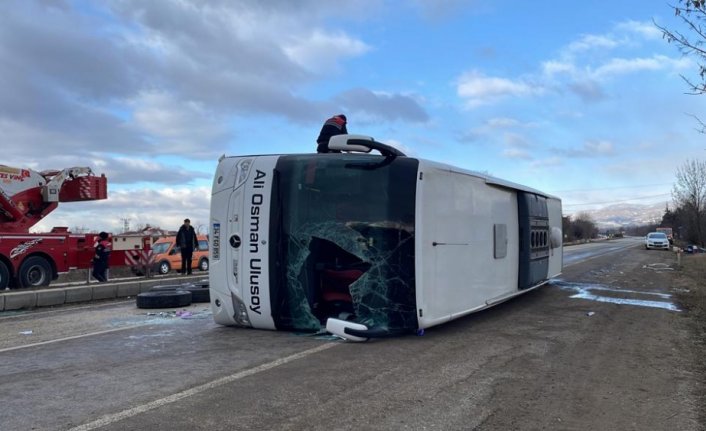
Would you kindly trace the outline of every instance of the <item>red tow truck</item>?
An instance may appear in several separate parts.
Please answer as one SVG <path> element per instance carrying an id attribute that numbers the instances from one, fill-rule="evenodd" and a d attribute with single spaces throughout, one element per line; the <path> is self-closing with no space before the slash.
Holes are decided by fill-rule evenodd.
<path id="1" fill-rule="evenodd" d="M 89 167 L 80 167 L 38 172 L 33 170 L 0 165 L 0 290 L 11 288 L 46 286 L 60 274 L 72 269 L 89 268 L 94 252 L 95 234 L 73 234 L 65 227 L 54 227 L 50 233 L 30 233 L 29 229 L 58 207 L 59 203 L 107 199 L 107 179 L 104 175 L 98 176 L 94 175 Z M 119 256 L 111 256 L 111 263 L 125 264 L 123 254 Z"/>

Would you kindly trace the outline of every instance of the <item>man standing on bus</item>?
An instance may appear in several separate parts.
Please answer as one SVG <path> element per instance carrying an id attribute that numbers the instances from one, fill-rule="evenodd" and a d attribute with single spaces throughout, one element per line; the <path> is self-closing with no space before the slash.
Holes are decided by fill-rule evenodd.
<path id="1" fill-rule="evenodd" d="M 176 238 L 176 242 L 180 249 L 181 257 L 181 275 L 191 275 L 192 273 L 191 263 L 194 249 L 198 249 L 198 243 L 197 236 L 194 229 L 190 224 L 190 219 L 187 218 L 179 229 Z"/>
<path id="2" fill-rule="evenodd" d="M 327 120 L 324 124 L 317 139 L 317 153 L 327 153 L 331 152 L 340 153 L 340 151 L 330 150 L 328 147 L 329 139 L 333 136 L 344 134 L 348 134 L 347 127 L 347 117 L 343 114 L 337 114 Z"/>

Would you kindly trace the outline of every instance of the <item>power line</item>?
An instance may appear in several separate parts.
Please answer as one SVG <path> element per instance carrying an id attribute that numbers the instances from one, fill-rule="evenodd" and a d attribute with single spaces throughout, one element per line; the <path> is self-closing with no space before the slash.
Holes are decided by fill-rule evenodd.
<path id="1" fill-rule="evenodd" d="M 584 203 L 576 204 L 562 204 L 563 207 L 574 206 L 578 206 L 597 205 L 601 204 L 622 203 L 629 202 L 634 200 L 649 199 L 657 197 L 671 196 L 670 192 L 665 194 L 662 194 L 646 196 L 622 200 L 611 201 L 597 202 Z"/>
<path id="2" fill-rule="evenodd" d="M 553 194 L 571 192 L 599 191 L 606 190 L 629 189 L 634 188 L 653 187 L 669 185 L 672 185 L 672 183 L 663 183 L 661 184 L 649 184 L 629 186 L 620 186 L 600 188 L 582 189 L 555 190 L 549 190 L 548 192 Z"/>

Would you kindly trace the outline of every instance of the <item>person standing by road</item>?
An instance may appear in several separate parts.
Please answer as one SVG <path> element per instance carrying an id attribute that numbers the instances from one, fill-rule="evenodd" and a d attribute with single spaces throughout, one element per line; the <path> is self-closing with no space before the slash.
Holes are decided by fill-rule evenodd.
<path id="1" fill-rule="evenodd" d="M 328 145 L 330 138 L 333 136 L 344 134 L 348 134 L 347 127 L 347 117 L 343 114 L 337 114 L 327 120 L 324 124 L 317 139 L 317 153 L 326 153 L 333 152 L 338 153 L 341 151 L 329 150 Z"/>
<path id="2" fill-rule="evenodd" d="M 105 232 L 100 232 L 99 235 L 98 241 L 95 246 L 95 253 L 93 259 L 93 265 L 92 276 L 100 282 L 107 282 L 108 280 L 109 257 L 112 250 L 112 244 L 109 240 L 109 235 Z"/>
<path id="3" fill-rule="evenodd" d="M 180 249 L 181 257 L 181 275 L 188 275 L 192 274 L 192 270 L 191 266 L 193 253 L 194 249 L 198 249 L 198 243 L 197 236 L 194 229 L 190 224 L 190 219 L 187 218 L 179 229 L 177 234 L 176 241 Z"/>

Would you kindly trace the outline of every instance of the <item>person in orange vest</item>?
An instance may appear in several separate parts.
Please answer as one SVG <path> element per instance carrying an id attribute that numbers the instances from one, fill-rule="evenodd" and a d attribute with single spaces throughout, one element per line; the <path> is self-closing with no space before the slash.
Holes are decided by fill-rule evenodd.
<path id="1" fill-rule="evenodd" d="M 95 246 L 95 253 L 93 259 L 93 265 L 92 276 L 100 282 L 104 282 L 108 281 L 109 256 L 112 250 L 112 245 L 107 232 L 99 232 L 99 240 Z"/>
<path id="2" fill-rule="evenodd" d="M 340 153 L 340 151 L 332 150 L 328 148 L 329 139 L 333 136 L 344 134 L 348 134 L 347 127 L 347 117 L 343 114 L 338 114 L 326 120 L 317 139 L 317 153 L 327 153 L 331 152 Z"/>

